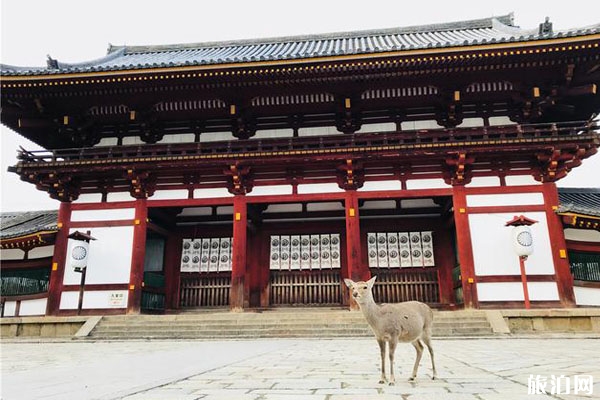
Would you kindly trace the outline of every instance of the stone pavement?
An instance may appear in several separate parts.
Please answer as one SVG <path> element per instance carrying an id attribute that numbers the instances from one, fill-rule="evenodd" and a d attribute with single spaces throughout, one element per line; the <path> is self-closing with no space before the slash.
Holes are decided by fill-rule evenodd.
<path id="1" fill-rule="evenodd" d="M 533 337 L 529 338 L 434 340 L 439 379 L 432 382 L 429 355 L 424 354 L 416 383 L 407 382 L 414 358 L 414 349 L 408 344 L 399 345 L 396 354 L 396 386 L 379 385 L 379 351 L 375 339 L 345 339 L 323 340 L 313 339 L 222 341 L 137 341 L 115 342 L 52 342 L 30 343 L 15 341 L 1 343 L 2 400 L 41 399 L 45 400 L 92 399 L 157 400 L 231 399 L 236 400 L 297 400 L 377 399 L 494 400 L 579 399 L 600 398 L 600 339 L 565 339 Z M 551 375 L 564 375 L 571 379 L 571 394 L 550 395 L 528 394 L 528 378 L 533 375 L 547 380 L 546 392 L 551 390 Z M 584 375 L 593 375 L 593 396 L 573 394 L 574 377 Z"/>

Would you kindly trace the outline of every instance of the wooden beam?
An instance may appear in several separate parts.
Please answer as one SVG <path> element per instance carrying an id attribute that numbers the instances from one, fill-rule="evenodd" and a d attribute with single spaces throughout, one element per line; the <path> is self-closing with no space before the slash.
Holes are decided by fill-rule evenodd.
<path id="1" fill-rule="evenodd" d="M 46 315 L 58 315 L 60 310 L 60 304 L 63 288 L 63 283 L 68 246 L 68 239 L 71 216 L 71 203 L 61 201 L 58 214 L 58 223 L 59 230 L 56 235 L 51 270 L 46 311 Z"/>

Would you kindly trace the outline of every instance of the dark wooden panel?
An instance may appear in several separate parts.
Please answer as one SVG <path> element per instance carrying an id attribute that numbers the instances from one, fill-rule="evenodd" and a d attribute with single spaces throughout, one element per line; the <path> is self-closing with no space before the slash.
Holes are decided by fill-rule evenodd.
<path id="1" fill-rule="evenodd" d="M 231 275 L 228 273 L 222 273 L 220 274 L 212 274 L 184 276 L 181 277 L 181 291 L 180 302 L 181 308 L 216 307 L 229 305 L 229 300 L 231 284 Z"/>
<path id="2" fill-rule="evenodd" d="M 319 270 L 317 271 L 271 271 L 270 286 L 270 304 L 275 306 L 280 305 L 341 305 L 342 301 L 341 292 L 341 275 L 339 270 Z"/>
<path id="3" fill-rule="evenodd" d="M 439 289 L 437 268 L 429 268 L 427 269 L 412 269 L 408 270 L 398 269 L 371 269 L 372 276 L 378 276 L 373 289 L 373 294 L 374 298 L 377 303 L 397 303 L 405 301 L 417 300 L 425 303 L 434 304 L 439 303 Z"/>

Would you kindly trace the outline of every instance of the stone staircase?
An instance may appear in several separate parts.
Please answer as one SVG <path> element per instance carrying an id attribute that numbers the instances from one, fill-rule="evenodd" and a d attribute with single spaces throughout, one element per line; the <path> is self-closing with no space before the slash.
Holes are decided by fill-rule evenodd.
<path id="1" fill-rule="evenodd" d="M 197 339 L 201 340 L 218 339 L 289 338 L 322 338 L 371 337 L 372 333 L 361 313 L 338 309 L 301 309 L 291 308 L 256 312 L 233 313 L 221 311 L 184 312 L 180 314 L 164 315 L 104 316 L 101 320 L 85 339 L 92 340 L 163 339 Z M 438 337 L 488 336 L 494 334 L 484 311 L 470 311 L 435 311 L 433 334 Z"/>

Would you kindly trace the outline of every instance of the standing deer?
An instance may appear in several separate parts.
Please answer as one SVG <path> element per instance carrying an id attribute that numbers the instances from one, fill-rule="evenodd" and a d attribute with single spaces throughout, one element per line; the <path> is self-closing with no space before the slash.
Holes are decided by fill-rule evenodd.
<path id="1" fill-rule="evenodd" d="M 389 385 L 395 385 L 394 366 L 394 354 L 398 342 L 409 342 L 416 348 L 416 358 L 412 374 L 409 380 L 413 381 L 416 376 L 425 343 L 430 353 L 433 372 L 432 379 L 436 379 L 436 371 L 433 350 L 431 343 L 431 335 L 433 315 L 432 311 L 426 304 L 414 301 L 392 304 L 377 305 L 373 299 L 372 290 L 376 276 L 366 282 L 362 281 L 356 282 L 349 279 L 344 280 L 374 333 L 380 348 L 381 356 L 381 377 L 379 384 L 387 383 L 385 372 L 385 363 L 386 341 L 389 345 L 390 375 Z"/>

